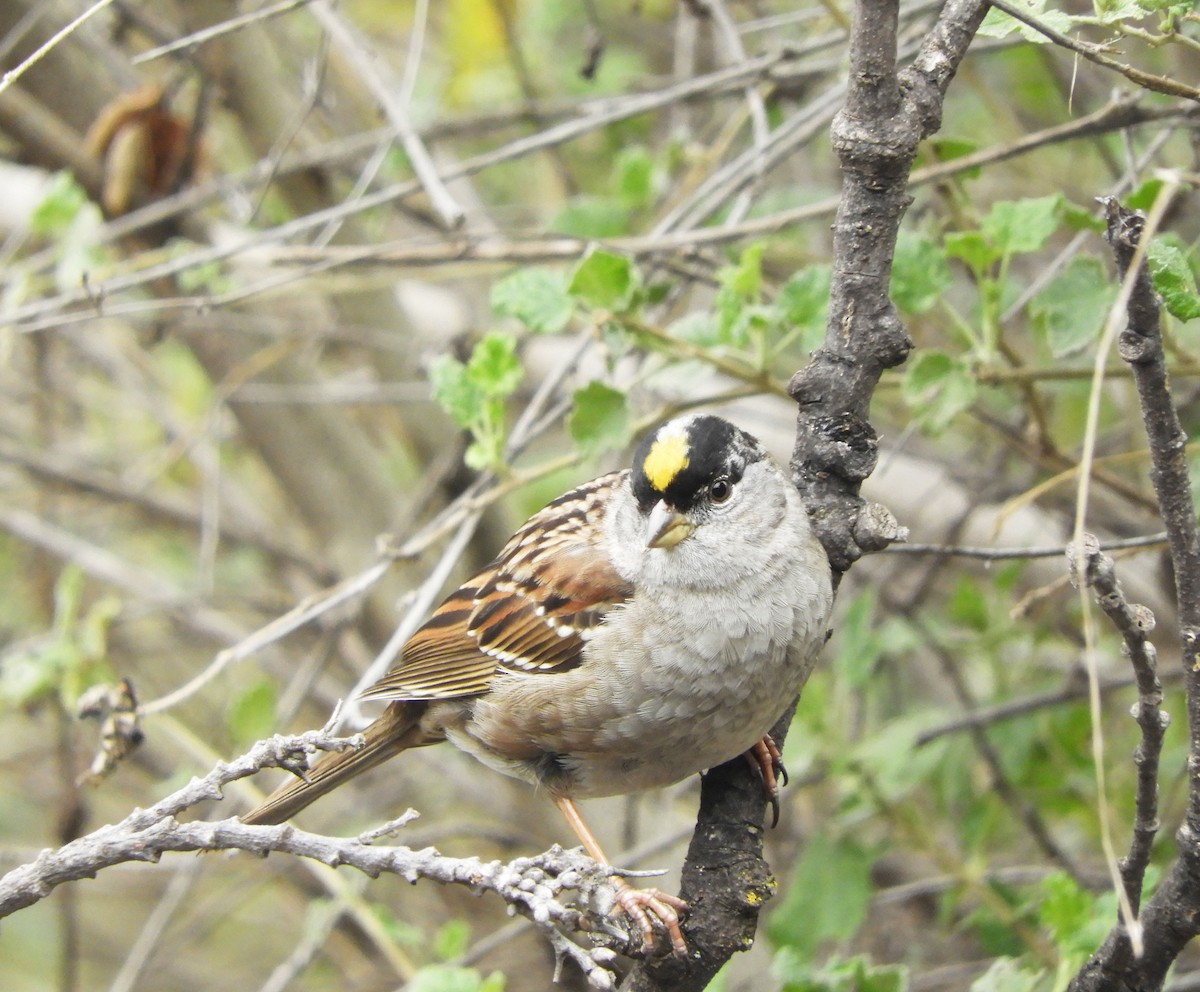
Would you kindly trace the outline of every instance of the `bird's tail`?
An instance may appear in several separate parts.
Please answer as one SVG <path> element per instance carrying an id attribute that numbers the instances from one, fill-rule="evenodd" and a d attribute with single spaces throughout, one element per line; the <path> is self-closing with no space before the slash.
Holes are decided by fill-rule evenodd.
<path id="1" fill-rule="evenodd" d="M 442 738 L 432 736 L 420 728 L 420 720 L 426 708 L 425 702 L 399 701 L 390 704 L 382 714 L 362 732 L 366 743 L 360 748 L 326 753 L 309 772 L 307 780 L 296 778 L 280 787 L 261 804 L 240 819 L 247 824 L 275 824 L 282 823 L 328 792 L 352 778 L 407 749 L 434 743 Z"/>

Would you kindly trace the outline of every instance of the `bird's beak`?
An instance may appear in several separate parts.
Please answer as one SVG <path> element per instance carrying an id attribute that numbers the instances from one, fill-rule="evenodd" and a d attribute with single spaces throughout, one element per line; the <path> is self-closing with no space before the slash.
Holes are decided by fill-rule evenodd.
<path id="1" fill-rule="evenodd" d="M 646 547 L 650 548 L 671 549 L 693 533 L 694 526 L 686 517 L 663 501 L 659 501 L 653 508 L 648 519 L 646 534 Z"/>

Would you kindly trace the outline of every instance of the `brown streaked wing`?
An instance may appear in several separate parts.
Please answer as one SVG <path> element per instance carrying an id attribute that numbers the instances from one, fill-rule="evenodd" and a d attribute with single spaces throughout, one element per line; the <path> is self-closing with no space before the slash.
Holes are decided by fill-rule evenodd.
<path id="1" fill-rule="evenodd" d="M 497 560 L 449 597 L 406 644 L 401 663 L 363 694 L 364 698 L 421 699 L 474 695 L 485 692 L 497 672 L 562 672 L 581 663 L 586 639 L 608 610 L 627 599 L 633 590 L 616 574 L 604 550 L 602 528 L 603 510 L 608 495 L 627 475 L 621 472 L 603 476 L 557 499 L 535 515 L 512 536 Z"/>

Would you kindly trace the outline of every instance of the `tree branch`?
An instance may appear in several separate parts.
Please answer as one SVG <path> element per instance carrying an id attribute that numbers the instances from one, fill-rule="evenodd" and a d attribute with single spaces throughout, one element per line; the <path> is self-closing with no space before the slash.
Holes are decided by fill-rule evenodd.
<path id="1" fill-rule="evenodd" d="M 903 363 L 912 344 L 888 296 L 893 251 L 900 221 L 911 200 L 906 187 L 918 144 L 939 127 L 944 94 L 988 6 L 978 0 L 950 0 L 927 36 L 912 66 L 900 74 L 895 69 L 897 4 L 889 0 L 863 0 L 857 7 L 851 42 L 851 77 L 848 99 L 833 125 L 833 142 L 843 169 L 842 197 L 834 227 L 834 262 L 825 342 L 806 367 L 794 376 L 788 389 L 799 405 L 796 442 L 792 463 L 794 480 L 805 496 L 837 577 L 867 551 L 881 550 L 902 533 L 889 513 L 860 499 L 860 484 L 875 469 L 878 436 L 867 420 L 871 397 L 883 371 Z"/>
<path id="2" fill-rule="evenodd" d="M 607 967 L 617 951 L 628 954 L 641 945 L 641 937 L 619 927 L 607 914 L 615 895 L 608 880 L 612 867 L 599 865 L 580 851 L 553 847 L 545 853 L 508 862 L 444 857 L 431 847 L 417 852 L 401 846 L 380 846 L 372 843 L 402 826 L 413 814 L 354 838 L 337 838 L 310 833 L 286 824 L 275 826 L 245 825 L 236 820 L 179 822 L 177 815 L 204 801 L 221 799 L 224 786 L 269 767 L 282 767 L 297 773 L 304 768 L 307 753 L 361 746 L 361 738 L 335 738 L 323 730 L 292 736 L 278 736 L 256 743 L 245 755 L 214 768 L 146 810 L 136 810 L 120 822 L 104 826 L 55 850 L 45 850 L 34 860 L 0 876 L 0 919 L 38 902 L 64 883 L 95 877 L 100 870 L 126 862 L 156 862 L 167 852 L 241 850 L 264 856 L 274 851 L 312 859 L 331 867 L 352 867 L 373 878 L 385 873 L 398 875 L 413 884 L 421 879 L 467 887 L 474 892 L 493 892 L 536 925 L 560 956 L 578 964 L 593 989 L 614 988 L 614 977 Z M 608 946 L 580 947 L 567 934 L 588 930 Z M 578 905 L 563 899 L 570 892 L 578 893 Z"/>
<path id="3" fill-rule="evenodd" d="M 1128 324 L 1118 340 L 1118 351 L 1133 371 L 1153 463 L 1151 479 L 1167 533 L 1176 588 L 1182 658 L 1189 722 L 1189 798 L 1184 820 L 1176 835 L 1180 852 L 1141 914 L 1145 952 L 1136 959 L 1124 927 L 1118 924 L 1068 987 L 1073 992 L 1114 989 L 1157 990 L 1162 986 L 1166 973 L 1188 941 L 1200 932 L 1200 720 L 1200 547 L 1185 455 L 1186 438 L 1171 397 L 1159 326 L 1160 310 L 1144 261 L 1144 218 L 1110 198 L 1104 201 L 1107 209 L 1107 237 L 1123 280 L 1134 269 L 1127 309 Z"/>
<path id="4" fill-rule="evenodd" d="M 1145 871 L 1150 859 L 1152 846 L 1159 827 L 1157 804 L 1159 763 L 1165 730 L 1169 723 L 1169 716 L 1161 710 L 1162 686 L 1157 674 L 1156 651 L 1148 636 L 1155 626 L 1154 616 L 1147 607 L 1128 602 L 1117 581 L 1113 559 L 1102 553 L 1095 535 L 1085 534 L 1084 542 L 1085 561 L 1081 570 L 1078 562 L 1071 560 L 1072 571 L 1077 575 L 1081 572 L 1087 585 L 1095 591 L 1098 604 L 1123 638 L 1123 649 L 1133 668 L 1139 698 L 1133 712 L 1141 731 L 1141 742 L 1135 753 L 1137 776 L 1134 829 L 1129 852 L 1120 865 L 1122 881 L 1131 907 L 1136 912 L 1140 904 Z M 1068 559 L 1073 559 L 1074 549 L 1073 545 L 1068 547 Z"/>
<path id="5" fill-rule="evenodd" d="M 825 344 L 788 386 L 799 407 L 792 477 L 804 495 L 819 536 L 829 553 L 836 577 L 866 550 L 879 550 L 904 533 L 887 509 L 859 499 L 858 487 L 876 465 L 876 436 L 866 419 L 871 396 L 883 370 L 902 363 L 911 344 L 888 297 L 892 255 L 901 216 L 908 205 L 907 182 L 918 142 L 937 127 L 944 91 L 987 7 L 981 0 L 951 0 L 925 41 L 912 68 L 902 76 L 896 71 L 898 5 L 892 0 L 859 0 L 851 38 L 851 79 L 846 104 L 833 125 L 833 140 L 843 166 L 842 198 L 836 222 L 830 308 Z M 740 758 L 710 771 L 704 778 L 697 824 L 684 867 L 682 893 L 690 908 L 683 930 L 694 952 L 688 959 L 648 963 L 635 968 L 621 987 L 629 992 L 684 992 L 703 989 L 729 957 L 752 944 L 759 910 L 775 885 L 762 855 L 764 812 L 761 789 Z M 790 707 L 771 733 L 782 746 L 793 711 Z"/>

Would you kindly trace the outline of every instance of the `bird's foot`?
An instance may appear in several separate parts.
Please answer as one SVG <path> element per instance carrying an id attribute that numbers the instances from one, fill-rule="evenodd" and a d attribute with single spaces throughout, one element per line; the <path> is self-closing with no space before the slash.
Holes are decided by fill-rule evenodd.
<path id="1" fill-rule="evenodd" d="M 686 911 L 688 905 L 683 900 L 656 889 L 637 889 L 622 878 L 614 876 L 612 880 L 616 888 L 616 909 L 620 909 L 640 928 L 643 938 L 643 949 L 646 954 L 653 954 L 658 932 L 665 931 L 670 941 L 673 954 L 677 957 L 687 957 L 688 949 L 680 927 L 680 914 Z"/>
<path id="2" fill-rule="evenodd" d="M 764 797 L 772 809 L 772 827 L 777 826 L 780 814 L 779 783 L 787 784 L 787 774 L 782 761 L 782 754 L 769 734 L 762 737 L 746 754 L 747 759 L 760 775 Z"/>

